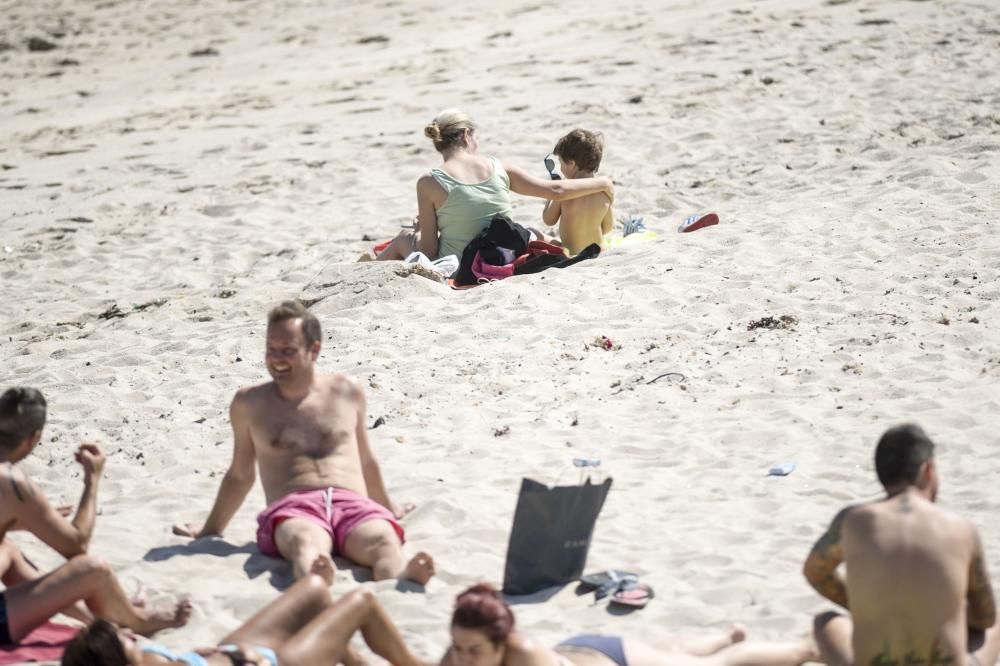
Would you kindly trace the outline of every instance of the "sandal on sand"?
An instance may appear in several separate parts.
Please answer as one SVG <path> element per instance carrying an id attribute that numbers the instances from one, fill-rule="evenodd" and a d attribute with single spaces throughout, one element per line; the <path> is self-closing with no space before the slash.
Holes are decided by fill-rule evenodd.
<path id="1" fill-rule="evenodd" d="M 599 600 L 623 588 L 623 586 L 638 583 L 638 574 L 619 570 L 608 570 L 583 576 L 580 580 L 583 591 L 595 590 L 595 600 Z"/>
<path id="2" fill-rule="evenodd" d="M 655 596 L 653 589 L 649 585 L 636 582 L 630 584 L 626 584 L 613 593 L 610 603 L 640 609 L 645 607 Z"/>
<path id="3" fill-rule="evenodd" d="M 685 219 L 678 229 L 680 233 L 692 232 L 708 226 L 716 225 L 720 222 L 718 215 L 714 213 L 709 213 L 702 216 L 691 216 Z"/>
<path id="4" fill-rule="evenodd" d="M 644 223 L 644 218 L 639 216 L 630 215 L 628 219 L 624 222 L 622 224 L 623 237 L 627 237 L 632 234 L 649 231 Z"/>

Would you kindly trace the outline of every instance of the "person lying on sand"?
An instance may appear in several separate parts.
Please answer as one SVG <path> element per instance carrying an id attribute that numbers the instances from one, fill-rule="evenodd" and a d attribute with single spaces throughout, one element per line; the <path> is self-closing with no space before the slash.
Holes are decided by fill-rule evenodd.
<path id="1" fill-rule="evenodd" d="M 591 244 L 604 245 L 604 238 L 612 231 L 614 219 L 611 198 L 600 192 L 564 202 L 548 201 L 543 210 L 543 221 L 548 227 L 559 223 L 559 242 L 574 256 Z M 600 165 L 603 153 L 603 140 L 600 134 L 581 129 L 575 129 L 559 139 L 552 152 L 559 160 L 561 173 L 568 179 L 594 178 Z"/>
<path id="2" fill-rule="evenodd" d="M 940 484 L 934 458 L 934 444 L 920 427 L 905 424 L 886 431 L 878 443 L 875 455 L 876 472 L 887 493 L 884 499 L 843 509 L 811 550 L 803 570 L 808 581 L 820 594 L 851 612 L 851 618 L 831 611 L 815 618 L 815 635 L 825 663 L 833 665 L 866 664 L 877 665 L 992 666 L 1000 651 L 994 598 L 980 539 L 974 526 L 967 520 L 934 506 Z M 846 563 L 846 580 L 836 572 L 841 562 Z"/>
<path id="3" fill-rule="evenodd" d="M 496 214 L 510 215 L 512 211 L 509 195 L 510 191 L 523 195 L 563 201 L 605 192 L 607 200 L 613 196 L 613 186 L 609 178 L 579 178 L 575 180 L 546 180 L 534 177 L 522 169 L 493 157 L 480 155 L 476 125 L 467 114 L 455 109 L 442 112 L 425 129 L 425 135 L 433 141 L 435 149 L 441 154 L 444 163 L 420 178 L 417 183 L 418 218 L 416 231 L 403 231 L 377 256 L 378 260 L 403 260 L 414 251 L 420 251 L 432 260 L 454 254 L 460 259 L 467 244 L 489 225 Z"/>
<path id="4" fill-rule="evenodd" d="M 189 666 L 232 666 L 245 663 L 263 666 L 308 666 L 339 663 L 356 666 L 364 662 L 350 647 L 351 636 L 359 630 L 370 649 L 393 666 L 431 666 L 413 655 L 373 592 L 361 587 L 332 603 L 323 578 L 309 574 L 214 648 L 177 654 L 159 645 L 137 641 L 109 623 L 97 623 L 80 634 L 69 644 L 62 660 L 62 666 L 158 666 L 177 663 Z M 796 666 L 817 657 L 811 640 L 788 644 L 744 642 L 746 632 L 738 625 L 724 635 L 693 642 L 680 647 L 660 649 L 635 640 L 604 636 L 576 636 L 551 649 L 528 639 L 515 630 L 513 613 L 497 590 L 480 583 L 457 597 L 451 625 L 451 643 L 440 666 Z"/>
<path id="5" fill-rule="evenodd" d="M 442 661 L 441 666 L 769 666 L 796 666 L 815 658 L 815 647 L 810 639 L 788 644 L 745 642 L 745 630 L 739 626 L 720 636 L 670 647 L 655 647 L 631 638 L 599 635 L 578 635 L 564 641 L 552 649 L 528 638 L 516 630 L 513 612 L 498 591 L 486 584 L 477 584 L 457 596 L 451 624 L 451 644 Z"/>
<path id="6" fill-rule="evenodd" d="M 94 616 L 107 619 L 145 635 L 150 635 L 162 629 L 181 626 L 187 622 L 191 609 L 187 601 L 160 612 L 152 612 L 131 602 L 107 563 L 87 553 L 95 523 L 98 487 L 106 459 L 96 444 L 81 444 L 74 456 L 83 469 L 84 489 L 75 515 L 69 521 L 62 511 L 51 505 L 41 488 L 17 466 L 40 442 L 47 415 L 47 403 L 40 391 L 29 388 L 10 388 L 0 396 L 0 576 L 7 587 L 0 595 L 0 646 L 14 645 L 57 613 L 63 612 L 85 622 L 92 621 Z M 19 529 L 29 531 L 69 561 L 46 574 L 39 573 L 6 537 L 8 531 Z"/>
<path id="7" fill-rule="evenodd" d="M 423 585 L 434 575 L 434 560 L 422 551 L 406 563 L 402 553 L 404 530 L 397 520 L 413 507 L 398 508 L 390 501 L 379 466 L 368 444 L 366 399 L 362 387 L 342 374 L 319 375 L 315 366 L 321 347 L 320 321 L 299 302 L 287 301 L 274 308 L 268 316 L 265 362 L 273 381 L 240 389 L 231 403 L 230 415 L 234 436 L 233 460 L 221 483 L 213 508 L 203 526 L 175 525 L 174 533 L 195 538 L 222 533 L 255 482 L 255 460 L 258 465 L 268 506 L 258 517 L 257 543 L 262 553 L 291 561 L 295 578 L 319 571 L 332 585 L 335 571 L 331 554 L 339 554 L 360 565 L 372 567 L 374 579 L 405 578 Z"/>
<path id="8" fill-rule="evenodd" d="M 84 630 L 69 643 L 61 661 L 62 666 L 160 666 L 172 664 L 191 666 L 312 666 L 342 663 L 348 666 L 359 666 L 364 663 L 348 643 L 355 632 L 360 631 L 366 643 L 377 655 L 396 666 L 425 666 L 408 649 L 398 631 L 373 593 L 364 587 L 356 589 L 335 602 L 331 601 L 326 581 L 321 575 L 309 574 L 298 580 L 294 585 L 236 630 L 222 639 L 217 647 L 189 652 L 175 652 L 155 643 L 141 640 L 107 622 L 98 622 Z"/>

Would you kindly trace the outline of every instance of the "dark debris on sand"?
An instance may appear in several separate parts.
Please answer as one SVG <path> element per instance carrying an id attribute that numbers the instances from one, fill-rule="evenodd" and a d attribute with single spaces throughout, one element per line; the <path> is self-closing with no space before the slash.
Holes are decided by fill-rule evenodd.
<path id="1" fill-rule="evenodd" d="M 57 45 L 49 41 L 39 37 L 30 37 L 27 42 L 27 47 L 29 52 L 46 52 L 58 48 Z"/>
<path id="2" fill-rule="evenodd" d="M 786 330 L 793 329 L 798 322 L 797 318 L 791 315 L 782 315 L 776 319 L 771 316 L 766 316 L 760 319 L 752 321 L 747 325 L 747 330 L 767 329 L 772 330 L 779 329 Z"/>

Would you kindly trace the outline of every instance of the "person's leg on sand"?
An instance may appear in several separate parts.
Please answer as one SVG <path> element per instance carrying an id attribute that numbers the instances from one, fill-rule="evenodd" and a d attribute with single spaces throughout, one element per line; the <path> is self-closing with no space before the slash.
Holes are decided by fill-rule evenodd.
<path id="1" fill-rule="evenodd" d="M 819 655 L 815 645 L 810 637 L 797 642 L 743 642 L 737 643 L 708 658 L 721 666 L 798 666 L 804 663 L 817 660 Z"/>
<path id="2" fill-rule="evenodd" d="M 191 608 L 188 602 L 181 602 L 166 610 L 155 612 L 133 606 L 106 562 L 89 555 L 80 555 L 73 558 L 50 573 L 7 589 L 5 593 L 10 634 L 15 641 L 24 637 L 32 630 L 81 598 L 93 614 L 144 635 L 150 635 L 162 629 L 183 626 L 189 619 Z"/>
<path id="3" fill-rule="evenodd" d="M 20 551 L 13 543 L 5 540 L 0 543 L 0 579 L 7 588 L 39 578 L 43 575 Z M 81 600 L 58 612 L 87 624 L 91 623 L 95 619 Z M 138 605 L 135 599 L 132 600 L 133 605 Z"/>
<path id="4" fill-rule="evenodd" d="M 366 643 L 376 654 L 395 666 L 422 666 L 422 662 L 410 652 L 392 621 L 371 590 L 364 588 L 359 588 L 347 594 L 323 612 L 287 641 L 281 649 L 277 650 L 281 666 L 303 666 L 322 663 L 335 663 L 343 660 L 351 638 L 356 631 L 360 630 Z"/>
<path id="5" fill-rule="evenodd" d="M 378 260 L 403 260 L 413 252 L 419 250 L 417 232 L 411 231 L 403 231 L 385 248 L 380 252 L 376 258 Z"/>
<path id="6" fill-rule="evenodd" d="M 688 654 L 698 656 L 705 656 L 712 655 L 736 643 L 744 641 L 746 637 L 746 629 L 741 625 L 736 624 L 727 632 L 695 640 L 689 640 L 684 642 L 679 645 L 680 650 Z"/>
<path id="7" fill-rule="evenodd" d="M 0 577 L 6 588 L 38 577 L 40 573 L 25 559 L 17 547 L 5 539 L 0 542 Z"/>
<path id="8" fill-rule="evenodd" d="M 328 584 L 324 578 L 316 574 L 306 574 L 282 594 L 259 611 L 239 628 L 221 640 L 219 644 L 240 644 L 261 645 L 275 649 L 280 648 L 296 633 L 332 605 Z"/>
<path id="9" fill-rule="evenodd" d="M 853 666 L 854 658 L 853 654 L 852 641 L 853 624 L 849 617 L 833 611 L 828 611 L 814 617 L 814 633 L 815 641 L 821 656 L 821 661 L 830 666 Z"/>
<path id="10" fill-rule="evenodd" d="M 419 552 L 408 563 L 404 561 L 401 541 L 393 526 L 386 520 L 376 518 L 362 522 L 353 529 L 344 542 L 343 553 L 350 560 L 358 564 L 372 568 L 374 580 L 382 580 L 400 578 L 411 580 L 424 586 L 434 574 L 434 561 L 427 553 Z"/>
<path id="11" fill-rule="evenodd" d="M 305 518 L 289 518 L 278 525 L 274 533 L 274 543 L 281 556 L 292 564 L 293 574 L 296 580 L 301 579 L 311 573 L 321 576 L 329 586 L 333 584 L 336 569 L 331 554 L 333 550 L 333 542 L 330 533 L 318 524 Z"/>
<path id="12" fill-rule="evenodd" d="M 686 643 L 684 652 L 660 650 L 640 641 L 632 639 L 624 639 L 624 649 L 629 666 L 662 666 L 667 663 L 673 666 L 797 666 L 817 658 L 818 654 L 812 641 L 808 639 L 794 643 L 744 642 L 746 632 L 740 627 L 735 627 L 726 636 L 693 643 Z"/>

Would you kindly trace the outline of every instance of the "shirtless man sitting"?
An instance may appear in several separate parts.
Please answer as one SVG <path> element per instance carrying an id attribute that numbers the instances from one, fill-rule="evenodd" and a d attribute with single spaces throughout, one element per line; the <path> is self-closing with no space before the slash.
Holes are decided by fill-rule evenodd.
<path id="1" fill-rule="evenodd" d="M 0 576 L 7 587 L 0 595 L 0 646 L 14 645 L 60 611 L 88 623 L 96 616 L 146 635 L 165 628 L 181 626 L 187 622 L 191 611 L 190 604 L 185 601 L 161 612 L 152 612 L 131 602 L 106 563 L 87 553 L 95 523 L 98 485 L 105 463 L 105 456 L 95 444 L 81 444 L 74 457 L 83 469 L 84 489 L 73 519 L 64 517 L 71 511 L 53 507 L 41 489 L 16 464 L 29 455 L 40 441 L 47 414 L 47 404 L 41 392 L 30 388 L 11 388 L 0 394 Z M 38 572 L 6 536 L 12 529 L 29 531 L 69 561 L 44 575 Z"/>
<path id="2" fill-rule="evenodd" d="M 921 428 L 912 424 L 889 429 L 880 439 L 875 454 L 876 472 L 887 493 L 887 498 L 842 509 L 813 548 L 803 568 L 807 580 L 820 594 L 851 612 L 851 618 L 831 611 L 816 617 L 815 632 L 824 663 L 833 665 L 898 666 L 993 666 L 1000 651 L 1000 633 L 994 625 L 996 614 L 993 594 L 978 533 L 969 521 L 934 506 L 939 484 L 933 453 L 934 445 Z M 846 580 L 837 573 L 839 563 L 846 562 Z"/>
<path id="3" fill-rule="evenodd" d="M 175 534 L 196 537 L 221 534 L 255 483 L 255 460 L 258 464 L 268 507 L 258 516 L 257 542 L 262 554 L 289 559 L 296 579 L 315 572 L 332 585 L 335 571 L 331 554 L 341 555 L 356 563 L 373 568 L 373 579 L 407 578 L 423 585 L 434 575 L 434 560 L 423 551 L 405 563 L 402 553 L 404 531 L 398 521 L 406 511 L 394 506 L 387 495 L 380 469 L 368 443 L 366 398 L 361 386 L 342 374 L 320 375 L 315 369 L 322 338 L 319 320 L 300 303 L 288 300 L 271 310 L 268 319 L 265 362 L 273 381 L 239 390 L 229 406 L 234 438 L 233 458 L 207 520 L 201 528 L 190 524 L 174 526 Z"/>

